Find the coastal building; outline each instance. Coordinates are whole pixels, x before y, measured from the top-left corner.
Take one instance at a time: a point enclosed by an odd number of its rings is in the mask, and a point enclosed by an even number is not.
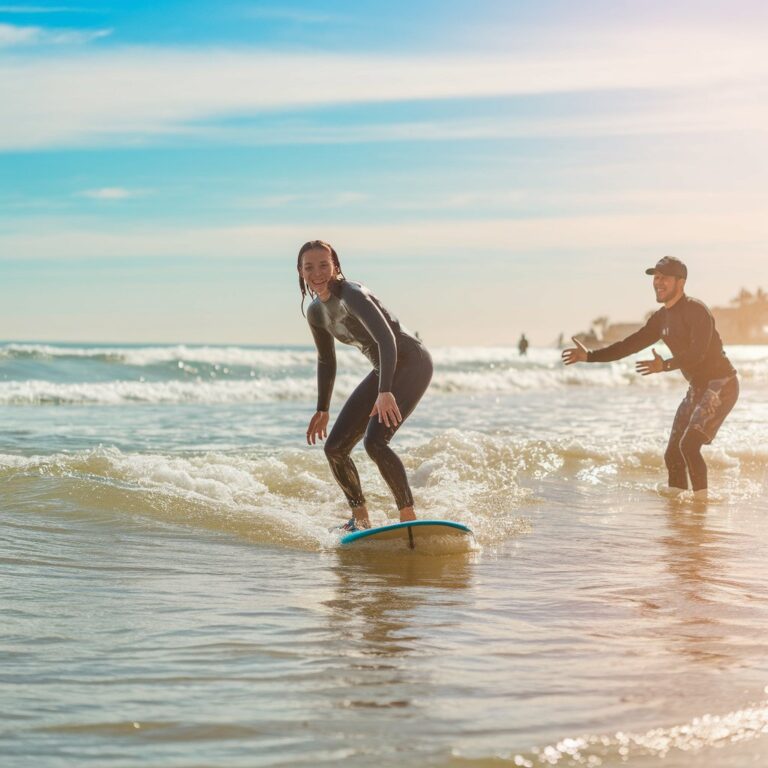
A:
[[[726,345],[768,345],[768,294],[759,287],[754,293],[744,289],[730,302],[731,306],[711,308],[719,334]],[[624,338],[642,327],[643,323],[639,322],[610,323],[608,317],[602,316],[592,321],[590,330],[575,335],[581,342],[593,349],[601,348]],[[652,312],[646,314],[646,321]]]

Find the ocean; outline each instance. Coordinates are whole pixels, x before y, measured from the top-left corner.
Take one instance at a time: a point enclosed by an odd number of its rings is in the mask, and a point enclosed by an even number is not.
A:
[[[511,348],[432,348],[436,375],[425,398],[393,442],[410,473],[419,517],[455,519],[474,528],[477,545],[460,554],[376,553],[340,549],[331,528],[349,515],[319,446],[309,447],[304,436],[315,402],[315,354],[310,347],[52,344],[0,342],[0,661],[0,760],[3,767],[127,766],[432,766],[436,768],[496,768],[510,766],[747,766],[768,762],[768,346],[727,349],[741,376],[742,396],[707,454],[713,500],[664,499],[654,487],[665,479],[662,457],[673,415],[687,385],[678,373],[639,377],[631,362],[563,367],[554,349],[531,349],[525,358]],[[375,525],[398,517],[389,492],[362,448],[355,454]],[[357,351],[342,348],[331,417],[369,368]]]

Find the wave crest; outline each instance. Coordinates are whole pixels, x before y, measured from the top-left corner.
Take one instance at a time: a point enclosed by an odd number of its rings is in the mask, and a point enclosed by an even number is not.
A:
[[[170,522],[194,524],[273,544],[314,548],[333,546],[336,540],[327,530],[348,515],[345,502],[331,476],[322,449],[309,448],[241,453],[208,452],[194,455],[125,453],[115,448],[27,457],[0,454],[0,481],[15,494],[15,502],[24,497],[25,489],[44,478],[60,485],[61,499],[85,506],[96,504],[105,514],[120,510],[153,516]],[[522,440],[450,429],[401,454],[411,481],[419,517],[456,520],[473,528],[481,545],[493,545],[528,529],[522,510],[538,503],[529,487],[538,482],[554,482],[564,486],[626,487],[649,493],[649,477],[663,470],[662,449],[654,442],[628,448],[616,445],[590,446],[577,441]],[[753,469],[759,478],[768,459],[768,452],[715,452],[708,456],[709,465],[733,473],[733,481],[726,491],[731,502],[762,491],[760,482],[747,479]],[[376,526],[397,519],[390,493],[374,464],[360,451],[357,464]]]

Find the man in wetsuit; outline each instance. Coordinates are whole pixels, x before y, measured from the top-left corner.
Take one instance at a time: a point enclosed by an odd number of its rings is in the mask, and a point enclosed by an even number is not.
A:
[[[738,398],[739,384],[735,370],[726,356],[711,313],[703,303],[686,295],[684,289],[687,277],[687,266],[675,257],[665,256],[645,272],[652,277],[657,302],[665,305],[654,313],[641,329],[622,340],[599,350],[590,351],[581,346],[564,350],[562,356],[564,363],[615,361],[642,350],[662,339],[673,354],[666,361],[652,349],[653,359],[636,362],[636,369],[642,376],[679,369],[689,383],[688,392],[677,410],[664,458],[669,477],[667,494],[676,495],[688,488],[688,476],[695,498],[707,497],[707,467],[701,455],[701,447],[711,442]]]

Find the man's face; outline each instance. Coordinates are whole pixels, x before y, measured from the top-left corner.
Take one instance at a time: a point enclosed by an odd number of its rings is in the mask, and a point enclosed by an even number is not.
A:
[[[653,286],[657,303],[665,303],[670,301],[682,293],[684,283],[684,279],[666,275],[656,270],[653,276]]]

